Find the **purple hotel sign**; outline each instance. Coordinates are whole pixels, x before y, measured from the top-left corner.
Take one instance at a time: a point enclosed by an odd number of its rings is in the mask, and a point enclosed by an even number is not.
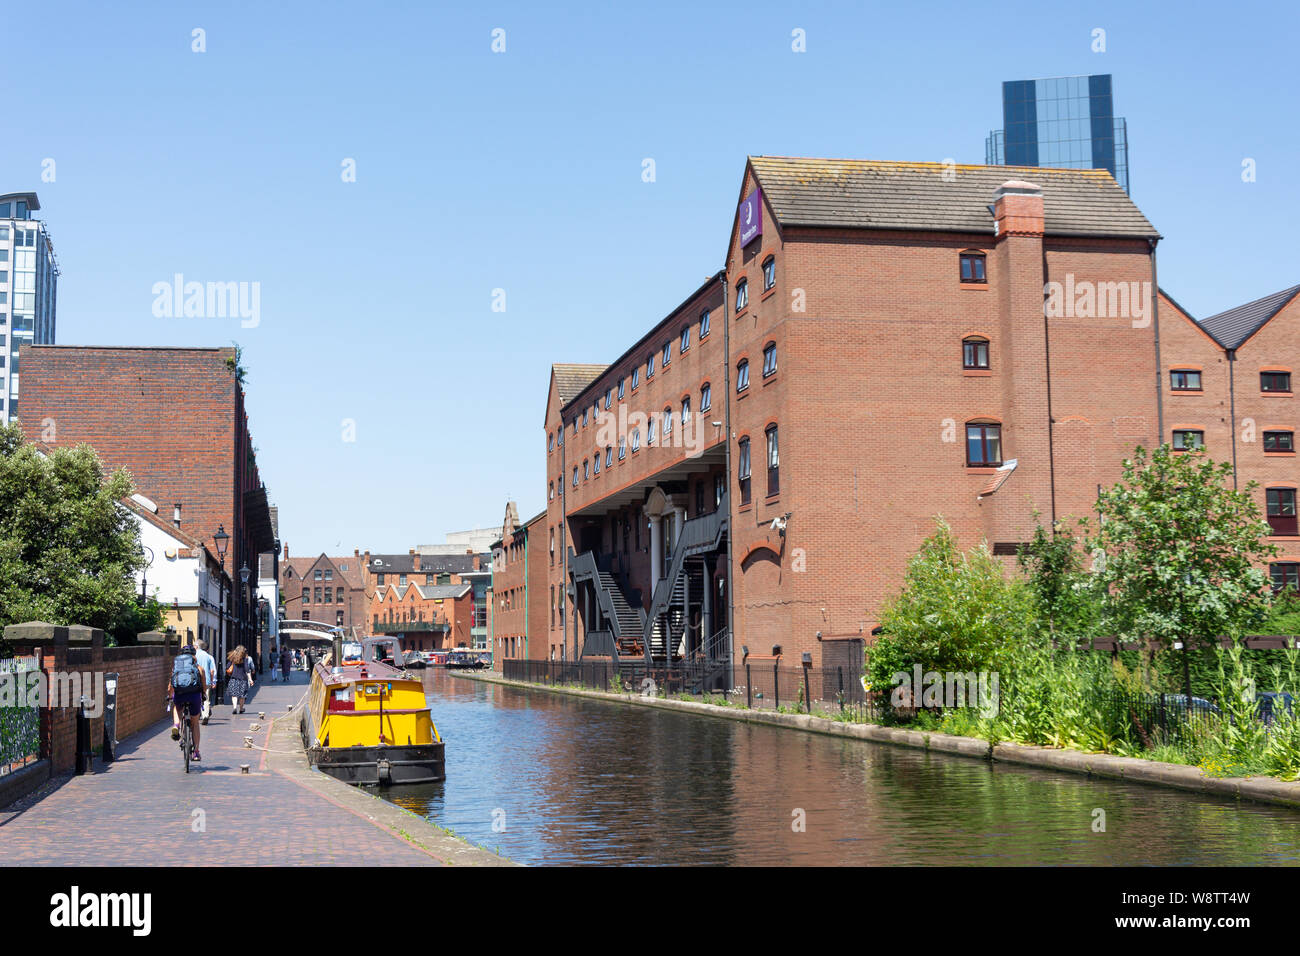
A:
[[[762,235],[762,213],[761,190],[757,188],[741,203],[738,214],[740,238],[740,247],[745,247],[753,240]]]

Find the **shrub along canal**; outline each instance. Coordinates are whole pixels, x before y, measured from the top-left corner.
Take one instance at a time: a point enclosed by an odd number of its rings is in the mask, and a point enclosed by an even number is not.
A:
[[[1206,797],[1146,786],[989,764],[983,761],[790,730],[482,683],[430,669],[424,678],[435,721],[446,742],[447,776],[445,783],[380,791],[385,798],[490,849],[526,864],[884,865],[1153,864],[1209,865],[1300,864],[1300,812]],[[1094,831],[1099,811],[1104,813],[1105,832]]]

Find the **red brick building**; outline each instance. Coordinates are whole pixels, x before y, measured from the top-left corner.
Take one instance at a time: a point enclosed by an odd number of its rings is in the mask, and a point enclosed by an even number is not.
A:
[[[363,557],[355,550],[353,556],[332,557],[322,554],[315,557],[290,557],[286,542],[281,568],[281,589],[284,595],[285,618],[292,620],[311,620],[345,628],[346,634],[359,636],[369,634],[370,597],[364,587]]]
[[[495,662],[510,659],[546,660],[550,652],[547,606],[537,595],[545,593],[548,583],[545,511],[520,524],[514,501],[508,503],[503,521],[501,538],[493,542],[492,583],[491,645]]]
[[[403,650],[437,650],[473,647],[474,596],[471,583],[460,579],[458,575],[451,575],[452,581],[441,584],[410,583],[406,584],[388,583],[381,585],[372,597],[370,606],[372,633],[379,635],[395,635],[401,638]]]
[[[1160,335],[1164,413],[1164,440],[1178,447],[1202,447],[1212,459],[1232,462],[1237,487],[1256,481],[1256,501],[1275,532],[1270,541],[1282,551],[1270,567],[1275,586],[1300,586],[1300,538],[1297,534],[1297,499],[1296,432],[1299,419],[1292,380],[1300,348],[1300,285],[1196,322],[1175,300],[1161,292]]]
[[[230,537],[224,562],[229,610],[222,653],[240,643],[259,653],[256,593],[260,554],[277,550],[264,484],[260,483],[235,348],[166,348],[21,345],[23,399],[20,420],[27,438],[51,445],[91,444],[107,468],[130,470],[137,491],[151,499],[176,527],[216,553],[215,534],[222,528]],[[249,587],[241,585],[239,569],[250,569]]]
[[[751,157],[745,168],[724,267],[610,366],[554,366],[546,416],[550,643],[556,658],[593,654],[722,661],[779,647],[791,664],[807,651],[816,665],[849,658],[878,622],[882,601],[898,588],[906,562],[942,515],[969,546],[982,539],[1009,556],[1039,521],[1089,514],[1098,486],[1118,479],[1121,459],[1138,443],[1153,444],[1161,430],[1154,286],[1155,230],[1106,172]]]

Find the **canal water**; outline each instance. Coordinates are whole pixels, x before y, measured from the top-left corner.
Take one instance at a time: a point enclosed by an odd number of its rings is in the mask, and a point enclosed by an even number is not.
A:
[[[436,724],[446,742],[447,780],[441,784],[381,790],[384,797],[478,844],[526,864],[741,865],[944,865],[1097,864],[1209,865],[1300,864],[1300,812],[1204,797],[1156,788],[1020,768],[897,747],[507,687],[454,676],[432,668],[424,676]],[[1099,811],[1104,812],[1105,832],[1093,830]]]

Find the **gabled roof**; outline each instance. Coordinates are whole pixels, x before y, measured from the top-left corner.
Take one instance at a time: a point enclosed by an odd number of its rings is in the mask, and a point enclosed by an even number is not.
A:
[[[1237,349],[1300,293],[1300,284],[1209,317],[1200,321],[1201,327],[1226,349]]]
[[[425,600],[440,599],[453,599],[462,597],[471,590],[471,585],[467,583],[455,585],[424,585],[418,584],[412,585]]]
[[[562,406],[567,405],[593,381],[603,373],[608,366],[595,364],[579,364],[557,363],[551,366],[556,384],[556,390]]]
[[[837,228],[992,233],[993,218],[989,208],[997,188],[1008,180],[1027,180],[1043,188],[1046,235],[1068,236],[1160,238],[1156,230],[1106,170],[1082,170],[1033,167],[957,165],[933,163],[753,156],[748,158],[767,202],[781,225]]]

